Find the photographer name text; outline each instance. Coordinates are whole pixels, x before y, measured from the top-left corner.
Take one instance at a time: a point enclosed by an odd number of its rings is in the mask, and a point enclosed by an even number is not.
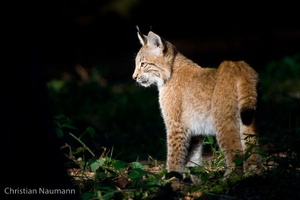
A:
[[[22,195],[47,194],[59,194],[63,195],[76,194],[76,190],[74,189],[63,189],[43,188],[26,188],[28,187],[22,188],[18,188],[20,187],[14,188],[10,187],[6,187],[5,189],[4,187],[4,193],[7,195]]]

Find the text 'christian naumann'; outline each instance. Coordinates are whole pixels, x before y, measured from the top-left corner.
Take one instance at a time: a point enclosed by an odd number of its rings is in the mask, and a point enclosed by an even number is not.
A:
[[[61,189],[37,188],[26,188],[28,187],[22,188],[15,188],[7,187],[4,189],[4,193],[8,195],[21,194],[63,194],[74,194],[76,193],[75,189]]]

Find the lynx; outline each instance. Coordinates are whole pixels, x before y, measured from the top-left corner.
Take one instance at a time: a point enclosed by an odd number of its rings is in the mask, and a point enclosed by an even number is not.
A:
[[[203,68],[180,53],[172,44],[158,35],[151,31],[146,35],[142,34],[138,28],[138,37],[141,44],[141,47],[135,58],[135,69],[132,78],[140,85],[146,87],[153,85],[157,86],[159,94],[159,103],[167,134],[167,170],[183,173],[186,167],[190,167],[202,164],[202,152],[203,140],[205,136],[210,135],[215,136],[219,146],[223,153],[226,161],[226,168],[225,177],[232,172],[242,173],[259,166],[259,160],[257,155],[252,153],[250,157],[244,161],[243,166],[235,166],[234,159],[243,155],[251,144],[255,142],[255,137],[249,137],[256,135],[255,124],[255,115],[257,104],[257,85],[259,80],[257,72],[244,61],[223,61],[218,68]]]

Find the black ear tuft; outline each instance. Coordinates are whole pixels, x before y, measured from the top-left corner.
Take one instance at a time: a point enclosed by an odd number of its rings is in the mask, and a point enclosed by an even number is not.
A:
[[[144,35],[140,30],[138,26],[136,26],[138,37],[140,41],[140,43],[144,46],[147,42],[147,36]]]
[[[136,26],[136,30],[137,28],[138,33],[142,34],[137,24]]]

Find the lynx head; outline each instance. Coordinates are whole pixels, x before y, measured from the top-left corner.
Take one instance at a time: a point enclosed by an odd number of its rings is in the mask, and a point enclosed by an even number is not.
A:
[[[168,81],[171,76],[172,67],[174,58],[177,51],[170,43],[151,31],[149,32],[147,36],[141,33],[138,28],[137,34],[139,39],[142,46],[136,56],[135,61],[135,68],[132,78],[139,84],[145,87],[149,87],[151,85],[155,85],[159,87],[163,85],[167,81]]]

